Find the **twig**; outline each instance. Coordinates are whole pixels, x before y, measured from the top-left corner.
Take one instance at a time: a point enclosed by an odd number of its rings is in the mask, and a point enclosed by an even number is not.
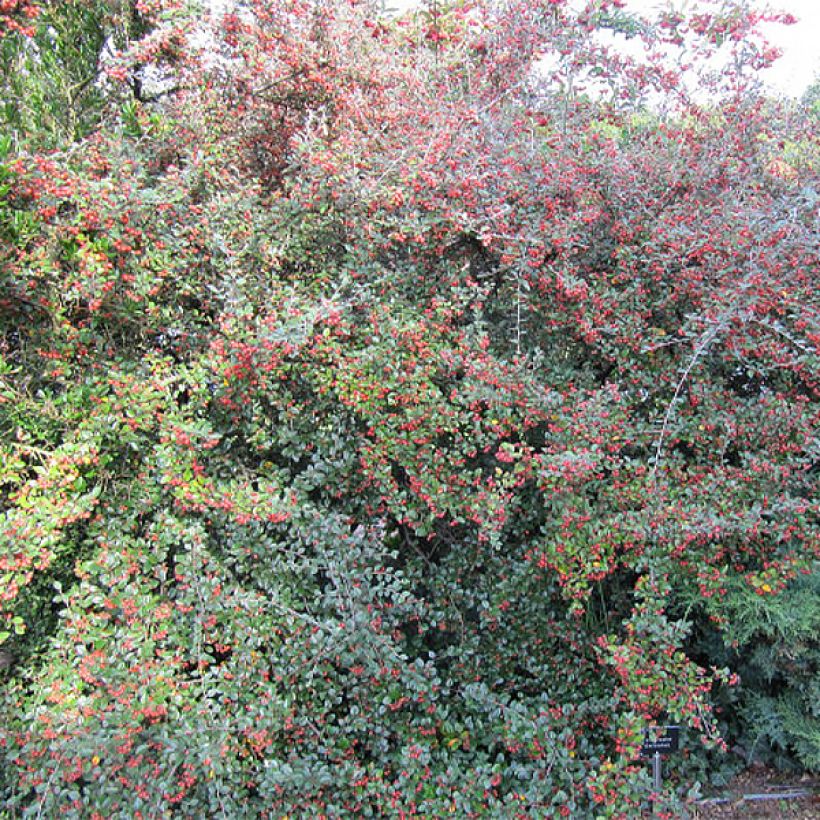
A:
[[[711,344],[717,337],[719,333],[726,325],[728,316],[724,316],[721,321],[717,322],[704,336],[696,348],[681,377],[678,382],[672,398],[666,411],[656,445],[654,461],[650,475],[650,482],[654,482],[660,463],[663,446],[671,419],[674,412],[675,406],[692,370],[701,357],[708,349]]]

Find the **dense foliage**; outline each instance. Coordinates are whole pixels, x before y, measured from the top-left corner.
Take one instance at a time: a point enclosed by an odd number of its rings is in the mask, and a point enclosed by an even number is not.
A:
[[[672,722],[686,727],[686,744],[656,805],[672,815],[721,748],[816,768],[820,754],[817,702],[818,412],[818,148],[816,107],[762,97],[754,73],[776,56],[756,32],[764,16],[743,4],[713,3],[644,20],[615,0],[430,3],[424,10],[391,20],[364,2],[246,0],[211,18],[168,0],[75,3],[0,4],[0,49],[29,70],[4,82],[6,135],[0,145],[0,447],[0,634],[3,682],[0,785],[7,816],[294,816],[633,817],[649,796],[649,779],[637,752],[646,728]],[[85,82],[68,119],[54,119],[49,89],[70,90]]]

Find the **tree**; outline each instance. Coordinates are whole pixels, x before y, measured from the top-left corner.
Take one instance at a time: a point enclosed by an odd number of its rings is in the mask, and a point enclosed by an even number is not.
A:
[[[106,75],[109,70],[120,76],[125,68],[134,97],[141,98],[142,66],[136,59],[130,66],[122,58],[132,44],[144,38],[161,21],[149,4],[128,0],[105,2],[98,0],[61,0],[60,2],[12,3],[13,9],[0,19],[3,110],[1,114],[5,134],[21,145],[35,149],[57,148],[86,136],[99,124],[107,106],[117,101],[106,86]]]
[[[129,817],[164,813],[434,816],[635,815],[650,786],[636,753],[646,727],[674,720],[719,748],[721,717],[713,712],[735,670],[712,668],[721,637],[744,639],[727,619],[754,600],[775,601],[816,560],[817,274],[812,233],[818,138],[801,110],[755,94],[747,68],[769,57],[752,29],[758,14],[743,7],[643,19],[602,1],[575,13],[563,2],[439,3],[434,16],[378,17],[369,4],[244,2],[215,22],[204,54],[181,17],[134,42],[122,64],[173,63],[176,91],[160,104],[139,100],[63,152],[20,159],[8,144],[3,173],[4,496],[0,533],[6,642],[19,657],[6,687],[3,789],[14,809]],[[672,70],[679,47],[700,60],[727,48],[728,69],[708,86],[723,97],[706,105]],[[704,753],[694,750],[657,804],[672,812]],[[627,58],[600,36],[603,30],[641,38],[647,58]]]

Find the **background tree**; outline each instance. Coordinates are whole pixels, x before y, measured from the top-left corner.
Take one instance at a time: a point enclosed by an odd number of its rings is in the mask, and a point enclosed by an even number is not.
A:
[[[37,148],[52,148],[86,136],[99,122],[111,90],[106,91],[105,69],[116,64],[118,54],[147,33],[154,21],[147,5],[139,2],[99,2],[95,0],[67,0],[67,2],[43,2],[18,10],[16,19],[25,18],[28,24],[7,27],[0,51],[3,103],[2,118],[5,134],[20,144]],[[132,84],[140,80],[138,71],[132,75]]]

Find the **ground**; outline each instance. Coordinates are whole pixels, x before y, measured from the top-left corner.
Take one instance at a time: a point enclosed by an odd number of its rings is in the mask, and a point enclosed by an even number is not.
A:
[[[727,802],[702,802],[694,807],[692,817],[696,820],[745,820],[749,818],[769,818],[773,820],[818,820],[820,816],[820,779],[807,774],[800,778],[790,778],[778,773],[763,769],[746,772],[736,778],[725,790],[707,799]],[[785,795],[798,792],[809,793],[803,797],[788,799],[775,799],[773,795]],[[749,796],[772,796],[767,799],[749,799]]]

